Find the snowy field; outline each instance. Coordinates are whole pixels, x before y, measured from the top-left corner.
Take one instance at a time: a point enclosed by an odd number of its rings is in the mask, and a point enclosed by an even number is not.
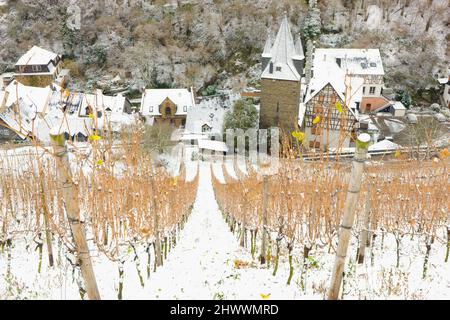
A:
[[[169,250],[162,267],[153,270],[154,255],[140,248],[134,253],[130,248],[124,258],[123,289],[123,299],[317,299],[324,299],[334,260],[334,254],[330,254],[326,246],[315,248],[305,265],[300,248],[294,248],[294,276],[290,285],[285,285],[290,272],[286,255],[281,255],[277,276],[272,276],[273,266],[260,266],[256,254],[253,258],[249,250],[241,247],[235,235],[231,233],[217,204],[211,180],[213,174],[219,181],[224,182],[224,170],[231,176],[234,170],[244,170],[243,163],[235,165],[230,161],[221,162],[191,161],[195,149],[184,151],[186,174],[192,180],[199,173],[199,185],[193,210],[184,228],[177,236],[177,245]],[[450,299],[450,263],[444,263],[444,246],[433,245],[431,252],[427,277],[422,280],[423,248],[414,241],[406,239],[402,242],[401,268],[396,268],[395,245],[395,239],[387,234],[382,244],[378,243],[370,249],[365,263],[361,265],[355,264],[356,243],[352,243],[349,252],[351,257],[346,266],[346,273],[343,299]],[[75,271],[64,254],[64,249],[58,241],[54,242],[57,267],[49,268],[44,245],[41,260],[35,242],[19,238],[15,242],[8,258],[8,249],[0,253],[0,299],[80,299],[77,281],[81,281],[80,274]],[[94,268],[102,299],[117,299],[119,283],[118,263],[110,261],[103,254],[92,249]]]

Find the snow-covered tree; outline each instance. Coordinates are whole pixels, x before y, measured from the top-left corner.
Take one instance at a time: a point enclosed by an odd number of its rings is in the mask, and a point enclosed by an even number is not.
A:
[[[224,131],[228,129],[241,129],[245,131],[250,128],[255,128],[258,124],[258,111],[252,103],[247,101],[243,99],[239,99],[241,100],[236,101],[233,108],[233,111],[229,111],[225,114],[224,127]]]
[[[307,39],[314,40],[318,39],[321,33],[321,22],[320,11],[318,7],[317,6],[317,1],[315,0],[310,0],[309,3],[308,13],[306,19],[305,18],[304,31],[303,29],[304,34]]]
[[[411,104],[411,97],[407,91],[404,91],[402,95],[401,100],[402,104],[406,107],[409,108]]]

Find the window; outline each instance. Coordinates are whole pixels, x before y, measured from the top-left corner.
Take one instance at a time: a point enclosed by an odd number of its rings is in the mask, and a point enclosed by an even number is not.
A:
[[[187,106],[184,106],[183,108],[183,112],[187,112]]]
[[[150,106],[149,108],[149,112],[152,113],[153,111],[153,106]]]
[[[356,103],[356,110],[359,110],[360,104],[360,102],[356,102],[355,105]]]
[[[376,88],[374,87],[370,87],[369,93],[371,94],[375,94],[375,92]]]
[[[367,110],[371,111],[371,105],[369,102],[366,106],[366,108]]]
[[[165,109],[165,114],[166,116],[170,116],[171,114],[171,108],[167,106]]]
[[[366,89],[365,91],[366,87],[364,86],[363,85],[363,89],[362,93],[365,94],[365,93]]]
[[[32,65],[31,68],[32,66],[32,71],[37,72],[41,71],[41,66],[39,65]]]
[[[276,69],[276,71],[281,71],[281,67],[279,66],[277,66]]]

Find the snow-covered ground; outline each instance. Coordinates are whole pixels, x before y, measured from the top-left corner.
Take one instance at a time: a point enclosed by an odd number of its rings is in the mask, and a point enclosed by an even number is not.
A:
[[[335,255],[325,246],[314,247],[307,262],[308,270],[304,271],[301,248],[294,248],[293,255],[294,276],[290,285],[285,284],[290,273],[283,244],[278,273],[273,277],[273,263],[269,268],[260,265],[256,254],[253,258],[248,249],[241,248],[235,235],[230,232],[216,201],[211,179],[213,174],[222,182],[225,169],[229,175],[235,170],[231,161],[225,161],[224,167],[220,162],[190,161],[196,147],[190,147],[184,152],[187,178],[191,180],[199,173],[199,185],[193,210],[184,228],[178,236],[177,245],[169,251],[163,265],[153,272],[153,249],[150,253],[150,264],[151,272],[147,275],[147,262],[148,256],[143,247],[137,247],[137,260],[131,248],[124,255],[123,299],[261,299],[264,295],[272,299],[324,299]],[[402,241],[400,260],[400,268],[396,268],[395,239],[388,233],[382,242],[379,236],[373,247],[368,249],[366,262],[361,266],[354,263],[357,242],[353,238],[349,250],[349,259],[346,264],[346,274],[344,288],[344,299],[450,299],[450,263],[444,263],[445,246],[437,241],[432,247],[427,276],[422,280],[422,269],[424,261],[424,246],[415,238],[405,237]],[[41,272],[38,273],[39,257],[34,241],[18,238],[13,244],[10,270],[12,277],[6,278],[8,266],[8,251],[0,252],[0,299],[80,299],[76,280],[80,278],[66,259],[64,247],[53,241],[57,267],[48,267],[46,247],[43,247]],[[109,260],[90,243],[94,269],[102,299],[116,299],[119,285],[118,263]],[[140,284],[139,274],[142,278],[144,286]],[[371,258],[373,249],[373,264]]]
[[[252,263],[252,259],[249,253],[242,249],[224,221],[215,199],[211,182],[211,171],[209,163],[200,162],[200,180],[193,212],[181,235],[182,239],[171,253],[163,268],[158,269],[149,288],[149,295],[142,298],[161,299],[261,299],[260,294],[271,294],[271,298],[277,299],[291,299],[300,296],[293,286],[285,286],[285,280],[271,276],[271,271],[265,268],[255,267],[236,269],[234,260],[239,260]]]

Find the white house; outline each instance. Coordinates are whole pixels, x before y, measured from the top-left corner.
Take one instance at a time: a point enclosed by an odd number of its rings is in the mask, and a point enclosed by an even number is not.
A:
[[[360,77],[353,77],[346,75],[344,71],[338,67],[335,63],[325,62],[321,67],[319,73],[315,73],[307,88],[304,100],[300,103],[299,110],[299,119],[298,124],[300,129],[305,133],[306,145],[311,148],[319,148],[325,150],[339,147],[344,148],[350,146],[350,137],[356,128],[356,124],[359,117],[359,113],[358,109],[362,99],[362,91],[364,80]]]
[[[17,81],[13,81],[5,88],[4,93],[7,97],[3,103],[3,108],[6,111],[13,108],[13,106],[17,106],[21,113],[28,117],[33,118],[37,115],[44,116],[48,109],[48,105],[52,92],[51,86],[43,87],[37,87],[27,86]]]
[[[81,102],[78,111],[79,116],[83,117],[87,116],[95,110],[99,114],[108,114],[106,115],[116,114],[120,115],[124,113],[131,113],[131,104],[129,100],[124,96],[120,93],[115,96],[108,96],[103,94],[102,90],[98,89],[95,94],[83,94]]]
[[[175,127],[185,126],[188,110],[195,107],[195,93],[193,88],[188,89],[146,89],[142,97],[141,104],[141,114],[151,122],[156,123],[165,123]]]
[[[56,80],[62,70],[62,56],[58,54],[36,46],[31,47],[25,54],[21,56],[15,65],[15,78],[23,84],[44,87],[50,84]]]
[[[362,94],[362,100],[359,109],[362,111],[370,111],[377,108],[386,103],[385,99],[381,96],[384,84],[383,78],[384,74],[384,70],[379,49],[360,49],[332,48],[330,49],[315,49],[312,71],[312,77],[324,72],[330,63],[336,65],[345,73],[353,77],[359,77],[363,79]]]

